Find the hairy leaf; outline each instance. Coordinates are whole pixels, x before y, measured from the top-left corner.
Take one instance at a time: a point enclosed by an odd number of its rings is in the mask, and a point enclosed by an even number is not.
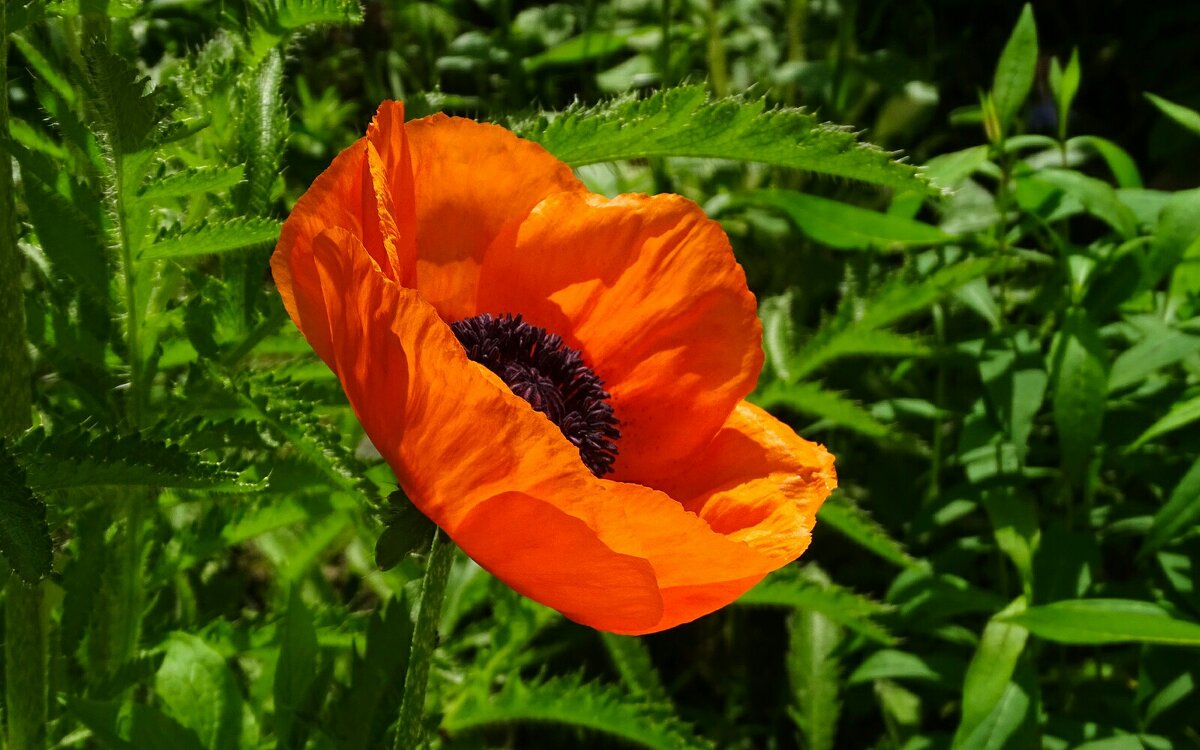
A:
[[[281,223],[275,220],[256,218],[242,218],[211,224],[165,237],[148,246],[141,256],[142,260],[186,257],[236,251],[272,243],[278,239]]]
[[[4,439],[0,437],[0,550],[12,568],[22,580],[31,585],[38,582],[50,572],[52,561],[52,545],[46,521],[46,507],[28,486],[25,471],[15,459]]]
[[[636,637],[600,632],[601,638],[610,656],[626,687],[632,695],[660,704],[669,705],[670,701],[659,674],[652,661],[650,652],[644,640]]]
[[[795,566],[787,566],[773,573],[737,600],[739,605],[761,605],[782,606],[820,614],[834,623],[850,628],[873,640],[886,644],[894,644],[897,639],[873,618],[891,611],[891,606],[875,601],[828,581],[821,583],[814,581],[809,573]]]
[[[147,200],[182,197],[209,192],[217,192],[228,189],[242,181],[244,169],[241,165],[230,167],[196,167],[158,178],[143,185],[138,193],[138,197]]]
[[[899,163],[888,153],[858,141],[853,131],[821,123],[815,116],[796,109],[767,109],[764,99],[736,97],[711,100],[704,86],[695,85],[663,90],[642,99],[624,97],[592,107],[577,106],[559,113],[515,125],[518,134],[538,142],[559,158],[575,167],[601,162],[652,157],[700,157],[759,162],[892,187],[930,193],[934,190],[915,168]]]
[[[818,520],[834,528],[845,536],[881,558],[904,568],[913,568],[920,564],[904,548],[902,544],[891,537],[886,530],[873,519],[868,513],[857,506],[836,495],[825,502],[818,513]]]
[[[832,750],[835,746],[840,706],[839,688],[842,670],[837,650],[843,638],[842,631],[835,620],[816,610],[798,609],[790,616],[787,665],[793,696],[793,705],[789,711],[804,740],[803,746],[809,750]],[[816,589],[828,581],[822,572],[807,572],[808,583]]]

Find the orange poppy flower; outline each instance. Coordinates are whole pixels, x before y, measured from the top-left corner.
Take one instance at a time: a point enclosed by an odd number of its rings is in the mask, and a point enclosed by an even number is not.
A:
[[[692,202],[675,195],[604,197],[588,192],[569,168],[538,146],[493,125],[439,115],[405,123],[401,102],[383,103],[365,136],[340,154],[294,206],[271,262],[286,309],[318,354],[336,373],[358,418],[411,500],[473,559],[519,592],[589,627],[639,635],[686,623],[734,600],[768,573],[797,558],[808,546],[816,511],[836,483],[832,455],[743,399],[754,387],[763,362],[757,306],[723,231]]]

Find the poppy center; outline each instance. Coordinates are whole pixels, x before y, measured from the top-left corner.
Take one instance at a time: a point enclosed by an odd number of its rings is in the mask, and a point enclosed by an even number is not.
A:
[[[620,435],[607,392],[603,388],[603,381],[584,362],[580,351],[566,345],[560,336],[524,321],[520,315],[505,314],[496,316],[485,313],[453,323],[451,328],[470,359],[482,365],[502,379],[511,390],[549,418],[579,451],[584,464],[598,477],[610,472],[618,451],[615,441]]]

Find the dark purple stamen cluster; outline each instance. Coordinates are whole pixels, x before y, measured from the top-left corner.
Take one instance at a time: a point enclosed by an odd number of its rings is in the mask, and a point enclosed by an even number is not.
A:
[[[451,327],[470,359],[482,365],[501,378],[515,394],[523,398],[557,425],[567,439],[578,448],[584,464],[598,477],[610,472],[617,453],[618,424],[600,378],[584,363],[581,353],[565,344],[561,337],[510,314],[495,316],[485,313],[453,323]]]

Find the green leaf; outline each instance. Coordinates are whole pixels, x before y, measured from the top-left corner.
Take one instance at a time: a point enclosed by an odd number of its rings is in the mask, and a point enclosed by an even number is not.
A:
[[[39,428],[27,434],[16,447],[18,456],[27,468],[31,485],[44,491],[81,487],[110,486],[150,486],[234,492],[262,490],[266,483],[243,481],[239,474],[188,452],[176,445],[138,436],[79,430],[67,430],[50,434]]]
[[[1099,155],[1107,164],[1119,189],[1137,189],[1142,188],[1143,184],[1141,176],[1135,161],[1126,151],[1117,144],[1109,140],[1095,136],[1078,136],[1067,140],[1066,145],[1069,150],[1076,147],[1092,151]]]
[[[654,703],[669,705],[670,700],[658,672],[654,666],[649,649],[643,639],[637,637],[618,635],[606,632],[600,632],[601,637],[606,649],[624,684],[632,695]]]
[[[992,724],[1011,710],[1010,703],[1018,698],[1013,693],[1013,677],[1029,633],[1020,625],[1009,622],[1006,618],[1025,609],[1025,599],[1019,598],[988,622],[964,678],[961,721],[955,733],[953,749],[982,747],[980,731],[987,737],[994,733]]]
[[[149,79],[142,76],[130,62],[114,51],[107,40],[96,37],[87,42],[85,56],[88,64],[89,80],[96,94],[95,103],[100,116],[100,128],[106,137],[109,145],[118,155],[135,153],[151,145],[152,135],[160,120],[159,106],[156,96],[148,91]]]
[[[994,335],[987,338],[978,361],[978,366],[991,409],[1010,442],[1015,446],[1022,461],[1025,457],[1034,420],[1043,402],[1048,379],[1040,346],[1028,330],[1021,328],[1004,335]]]
[[[297,728],[298,721],[304,721],[302,711],[317,672],[318,641],[311,614],[303,602],[298,587],[293,587],[289,595],[287,608],[278,629],[280,648],[276,664],[273,686],[275,734],[278,739],[278,748],[302,747],[303,743],[297,740],[300,735]]]
[[[1157,109],[1179,125],[1200,137],[1200,112],[1191,109],[1148,92],[1143,94]]]
[[[1200,517],[1200,459],[1196,460],[1171,492],[1170,497],[1155,515],[1151,526],[1138,555],[1144,557],[1160,549],[1182,533],[1191,529]]]
[[[328,25],[357,25],[363,21],[362,5],[356,0],[258,0],[255,5],[261,21],[275,32],[296,31],[309,26]]]
[[[814,581],[811,573],[798,566],[787,566],[774,572],[737,600],[738,605],[779,606],[819,613],[833,622],[847,627],[873,640],[889,645],[898,641],[888,630],[873,619],[890,611],[893,607],[870,599],[827,581],[823,583]]]
[[[559,43],[543,52],[525,59],[523,64],[526,71],[534,72],[546,66],[578,64],[607,57],[626,48],[631,37],[644,32],[646,29],[624,29],[618,30],[588,31]]]
[[[1127,240],[1137,235],[1137,220],[1135,215],[1119,198],[1113,187],[1102,181],[1072,170],[1050,168],[1039,171],[1028,179],[1049,184],[1077,200],[1087,212],[1105,222]]]
[[[1057,57],[1052,58],[1049,77],[1049,82],[1056,101],[1060,136],[1065,134],[1070,118],[1071,107],[1081,81],[1081,69],[1078,48],[1074,48],[1065,70],[1060,66]]]
[[[843,639],[842,632],[835,621],[816,610],[798,609],[790,616],[787,667],[792,688],[793,704],[789,712],[803,739],[803,746],[809,750],[832,750],[835,746],[840,708],[839,687],[841,683],[841,666],[837,651]],[[824,574],[813,568],[804,573],[812,587],[817,588],[829,581]]]
[[[346,750],[374,750],[392,742],[392,736],[383,737],[398,715],[403,681],[396,678],[405,674],[413,634],[412,601],[403,594],[388,600],[372,614],[367,627],[365,652],[353,651],[350,667],[349,686],[334,702],[329,715],[333,717],[328,732],[336,741],[334,746]]]
[[[259,218],[241,218],[211,224],[163,238],[148,246],[141,256],[141,260],[170,259],[229,252],[274,243],[278,238],[282,223],[275,220]]]
[[[1082,308],[1073,308],[1068,312],[1058,339],[1053,368],[1053,411],[1065,474],[1075,487],[1082,487],[1094,449],[1098,441],[1103,420],[1108,381],[1108,356],[1095,326]]]
[[[52,545],[46,520],[46,507],[28,486],[25,471],[10,451],[6,440],[0,437],[0,550],[12,568],[22,580],[31,585],[37,583],[50,573],[52,562]]]
[[[1113,363],[1108,382],[1108,391],[1115,391],[1142,383],[1147,376],[1160,369],[1177,363],[1200,352],[1200,336],[1192,335],[1166,326],[1150,328],[1142,340],[1118,356]]]
[[[967,283],[1004,267],[1004,262],[991,258],[970,258],[939,269],[923,279],[912,281],[899,278],[889,283],[867,302],[857,324],[864,328],[881,328],[929,307],[948,296]]]
[[[657,750],[677,750],[712,747],[693,733],[689,726],[676,718],[667,710],[627,696],[612,687],[593,682],[584,682],[580,676],[563,677],[527,682],[511,673],[498,693],[490,694],[479,688],[465,690],[460,702],[452,706],[443,718],[441,729],[452,737],[458,733],[493,726],[527,722],[548,722],[584,729],[618,738],[628,743]]]
[[[406,555],[428,549],[438,527],[412,503],[403,492],[399,490],[388,496],[388,515],[385,528],[377,542],[375,550],[376,564],[382,570],[388,570],[396,566]]]
[[[867,410],[838,393],[824,390],[819,384],[807,382],[788,385],[774,382],[753,397],[754,402],[767,410],[784,406],[797,412],[825,420],[832,424],[875,439],[896,443],[902,440],[915,441],[915,438],[902,437],[899,431],[875,418]],[[908,443],[910,449],[920,451],[924,446],[919,441]]]
[[[848,538],[883,559],[904,568],[913,568],[921,565],[895,539],[864,510],[835,494],[824,503],[818,513],[818,520],[834,528]]]
[[[63,700],[67,711],[92,733],[93,737],[105,747],[114,750],[135,750],[135,746],[121,736],[118,724],[121,705],[114,701],[100,701],[72,695],[66,695]]]
[[[1037,32],[1031,4],[1026,4],[1001,55],[995,72],[992,93],[1002,132],[1007,132],[1010,124],[1027,98],[1032,88],[1037,68],[1038,48]]]
[[[239,89],[244,102],[239,113],[237,149],[238,161],[245,165],[245,182],[234,190],[235,207],[243,214],[260,215],[266,212],[270,204],[273,189],[278,179],[283,156],[290,132],[287,108],[283,96],[283,56],[280,49],[274,47],[254,70],[239,79]],[[313,8],[324,5],[351,5],[358,11],[358,2],[343,3],[332,0],[309,2],[276,0],[290,7]]]
[[[155,690],[167,713],[185,727],[195,732],[207,750],[238,750],[242,733],[242,699],[234,676],[219,653],[197,636],[176,632],[167,641],[164,659],[155,677]]]
[[[705,86],[693,85],[659,91],[643,99],[623,97],[593,107],[575,106],[561,113],[546,115],[513,126],[519,135],[538,142],[556,156],[574,167],[603,162],[654,157],[696,157],[758,162],[930,194],[934,189],[914,167],[897,162],[885,151],[859,142],[853,131],[819,122],[815,116],[797,109],[767,109],[764,98],[730,97],[711,101]]]
[[[1200,188],[1172,193],[1167,199],[1160,213],[1149,258],[1143,264],[1140,288],[1151,289],[1157,286],[1160,280],[1176,268],[1200,235]]]
[[[795,326],[792,314],[793,293],[789,292],[763,299],[759,308],[759,316],[763,325],[763,348],[769,366],[779,378],[787,382],[793,382],[799,378],[792,373],[791,367],[794,357]]]
[[[1200,418],[1200,396],[1188,400],[1173,404],[1167,414],[1160,418],[1148,428],[1131,444],[1130,448],[1135,449],[1164,435],[1193,423]]]
[[[218,192],[228,189],[242,181],[244,169],[241,165],[231,167],[199,167],[188,169],[156,179],[143,185],[138,193],[138,197],[145,200],[160,200],[166,198],[186,197],[198,194]]]
[[[837,249],[897,251],[950,242],[954,237],[933,226],[908,218],[877,212],[840,202],[791,190],[763,189],[736,193],[732,199],[732,205],[750,205],[777,209],[787,216],[800,231],[817,242]]]
[[[920,654],[892,649],[882,649],[869,655],[847,679],[847,685],[853,685],[882,680],[911,680],[933,683],[956,691],[962,683],[965,661],[940,653]]]
[[[1060,601],[1028,609],[1023,612],[1006,616],[1005,621],[1023,627],[1041,638],[1065,644],[1083,645],[1138,642],[1174,645],[1200,646],[1200,624],[1173,618],[1165,609],[1149,602],[1119,599],[1078,599]]]
[[[139,750],[205,750],[196,733],[154,707],[134,703],[131,707],[131,718],[130,743]]]
[[[47,59],[37,47],[20,35],[15,34],[10,37],[12,42],[42,79],[69,105],[74,105],[77,98],[76,90],[67,77]]]
[[[1040,542],[1040,534],[1034,503],[1025,495],[1009,485],[993,491],[984,491],[982,503],[990,519],[998,546],[1011,559],[1021,578],[1026,598],[1032,597],[1034,581],[1034,558]]]
[[[896,358],[901,359],[930,356],[935,352],[928,344],[913,337],[894,333],[887,330],[875,330],[855,325],[842,329],[824,329],[815,336],[797,353],[793,355],[792,362],[786,369],[787,378],[781,374],[781,378],[789,382],[797,381],[828,363],[848,357]]]

